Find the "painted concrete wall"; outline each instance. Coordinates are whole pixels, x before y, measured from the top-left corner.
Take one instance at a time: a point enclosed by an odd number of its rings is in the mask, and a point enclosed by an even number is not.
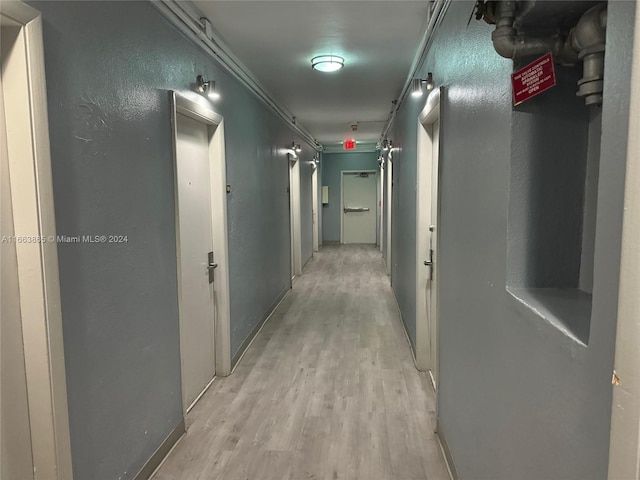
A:
[[[392,167],[393,183],[391,199],[392,208],[391,227],[391,279],[402,317],[410,342],[415,350],[416,322],[416,278],[415,274],[416,250],[416,225],[417,221],[416,206],[416,184],[417,170],[416,166],[417,150],[417,118],[424,104],[416,102],[406,104],[402,117],[397,119],[389,137],[395,146],[391,152],[393,168]]]
[[[293,140],[302,143],[286,126],[197,47],[185,39],[147,2],[31,2],[43,15],[57,232],[61,235],[128,235],[127,244],[59,244],[59,257],[74,478],[98,480],[131,479],[182,419],[177,295],[173,163],[168,90],[190,93],[198,73],[214,79],[223,97],[213,106],[226,120],[227,183],[233,188],[228,197],[232,348],[234,354],[289,286],[288,160],[280,151]]]
[[[323,236],[321,237],[323,242],[335,242],[339,243],[341,239],[341,172],[345,170],[378,170],[377,157],[377,153],[338,153],[324,154],[322,161],[322,186],[329,186],[329,204],[322,207]]]
[[[440,327],[440,381],[438,397],[440,431],[447,439],[460,479],[578,480],[606,478],[611,407],[611,391],[620,245],[630,67],[627,56],[631,49],[634,3],[623,1],[609,3],[605,89],[604,96],[594,264],[593,303],[588,346],[581,345],[533,313],[521,309],[505,289],[507,274],[508,209],[510,192],[511,157],[521,139],[511,135],[512,111],[509,78],[513,63],[496,55],[491,44],[491,27],[483,22],[467,22],[474,2],[452,2],[420,73],[432,72],[437,85],[444,85],[441,122]],[[415,338],[415,212],[414,201],[417,116],[425,103],[407,99],[389,136],[400,149],[394,157],[395,180],[393,230],[394,287],[409,334]]]

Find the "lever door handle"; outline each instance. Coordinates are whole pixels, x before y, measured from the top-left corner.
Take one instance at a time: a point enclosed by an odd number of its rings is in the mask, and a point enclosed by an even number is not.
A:
[[[210,263],[207,268],[214,269],[218,267],[218,264],[216,263]]]
[[[425,266],[429,266],[429,267],[433,266],[433,262],[431,261],[429,261],[425,260],[424,263]]]

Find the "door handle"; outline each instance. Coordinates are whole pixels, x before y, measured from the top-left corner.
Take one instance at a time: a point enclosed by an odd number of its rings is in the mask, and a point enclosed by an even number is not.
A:
[[[208,271],[209,283],[214,283],[214,269],[218,267],[218,264],[214,262],[214,257],[213,252],[208,252],[208,260],[207,267]]]
[[[364,212],[369,211],[371,210],[367,207],[356,207],[358,208],[347,207],[345,206],[343,210],[345,212],[343,213],[356,212]]]
[[[433,256],[433,249],[429,249],[429,258],[428,260],[424,260],[424,265],[430,267],[429,274],[429,278],[427,279],[432,280],[433,278],[433,269],[434,265]]]

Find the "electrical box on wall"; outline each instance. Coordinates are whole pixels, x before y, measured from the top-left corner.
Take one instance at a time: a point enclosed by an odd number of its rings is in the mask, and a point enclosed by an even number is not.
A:
[[[322,204],[325,205],[329,203],[329,195],[328,186],[322,186]]]

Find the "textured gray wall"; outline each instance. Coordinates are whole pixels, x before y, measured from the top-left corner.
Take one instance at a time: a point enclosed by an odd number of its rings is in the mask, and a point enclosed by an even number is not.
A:
[[[397,119],[389,136],[394,146],[392,153],[393,173],[391,236],[391,275],[396,297],[410,342],[415,350],[416,322],[416,276],[415,272],[416,252],[416,182],[417,170],[416,166],[417,150],[417,118],[424,104],[409,97],[403,108],[402,114]]]
[[[58,234],[67,235],[128,234],[127,244],[59,244],[59,257],[74,478],[96,480],[131,479],[182,419],[177,301],[172,142],[170,124],[169,89],[189,93],[197,73],[215,79],[222,97],[213,108],[225,117],[226,133],[227,179],[234,191],[228,196],[232,347],[234,353],[289,285],[288,161],[279,151],[293,140],[302,143],[284,124],[219,67],[204,52],[184,38],[147,2],[30,2],[43,13],[54,188]]]
[[[509,78],[513,63],[496,55],[491,44],[491,26],[475,21],[466,26],[474,2],[452,2],[420,74],[432,71],[437,85],[444,85],[441,126],[440,321],[440,379],[438,404],[440,428],[447,440],[461,479],[577,480],[606,478],[611,404],[611,374],[613,362],[627,122],[627,101],[631,71],[626,53],[631,49],[633,2],[610,2],[602,133],[591,328],[588,348],[580,345],[549,324],[519,308],[507,292],[507,227],[511,161],[512,147],[521,138],[511,136],[512,105]],[[415,232],[414,209],[416,118],[424,103],[407,99],[389,137],[402,149],[394,158],[396,185],[393,224],[394,286],[410,336],[415,334]]]
[[[374,151],[373,153],[338,153],[324,154],[322,161],[323,165],[322,174],[322,186],[329,186],[329,204],[322,207],[323,236],[321,237],[323,242],[340,242],[341,238],[341,172],[347,170],[378,170],[377,160],[378,156]]]

